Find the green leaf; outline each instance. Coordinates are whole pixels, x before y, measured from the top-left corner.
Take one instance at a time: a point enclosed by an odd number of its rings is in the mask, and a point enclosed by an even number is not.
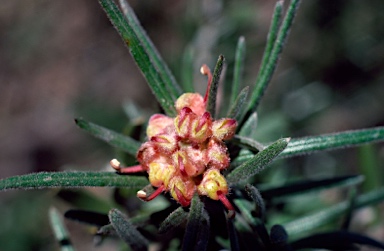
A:
[[[319,135],[317,136],[311,136],[300,138],[292,138],[288,145],[284,150],[278,157],[291,157],[303,155],[319,151],[328,151],[342,148],[353,147],[369,143],[372,143],[384,141],[384,127],[376,127],[374,128],[348,131],[336,133]],[[236,159],[236,163],[243,163],[252,159],[256,155],[249,153],[241,156]],[[252,141],[247,139],[247,140],[241,138],[242,142],[239,142],[244,145],[248,145],[248,147],[252,147]],[[237,135],[234,139],[234,142],[238,142],[239,140]],[[257,149],[255,144],[253,148]]]
[[[257,112],[253,112],[246,121],[239,132],[239,136],[246,137],[252,139],[252,137],[255,133],[257,127],[258,121],[258,119]]]
[[[238,40],[235,57],[234,68],[234,74],[231,93],[230,103],[234,106],[235,101],[237,97],[238,96],[236,96],[239,91],[240,86],[243,79],[243,74],[246,48],[245,39],[242,35]]]
[[[312,235],[310,236],[291,243],[291,246],[294,250],[311,249],[341,250],[360,250],[359,246],[361,245],[365,245],[377,248],[383,250],[384,250],[384,244],[377,241],[361,234],[344,231],[335,231],[333,232],[329,232]],[[358,246],[354,244],[359,244]]]
[[[296,182],[282,186],[274,188],[268,188],[260,189],[265,199],[268,200],[279,198],[284,198],[290,196],[302,194],[304,193],[318,191],[331,188],[338,187],[340,188],[343,187],[356,185],[360,183],[364,180],[364,176],[358,175],[351,176],[345,176],[333,178],[322,179],[316,180],[312,180]]]
[[[233,184],[238,183],[247,179],[253,176],[261,171],[279,154],[284,150],[288,143],[290,139],[288,138],[284,138],[278,140],[257,154],[251,159],[236,168],[226,176],[228,182]]]
[[[279,29],[279,25],[281,18],[283,1],[277,2],[275,8],[269,33],[267,41],[267,44],[258,76],[256,81],[255,88],[252,94],[247,110],[247,114],[244,118],[248,118],[251,113],[256,110],[267,87],[270,81],[275,70],[281,53],[284,46],[294,19],[300,0],[292,0],[280,28]]]
[[[67,188],[90,187],[122,187],[135,189],[139,189],[148,184],[148,180],[144,177],[129,175],[119,175],[113,172],[102,172],[80,171],[67,171],[63,172],[47,172],[33,173],[19,176],[15,176],[3,179],[0,180],[0,190],[19,189],[32,189],[55,188]]]
[[[123,213],[116,209],[112,209],[109,213],[109,218],[112,225],[121,239],[125,241],[131,248],[132,250],[139,251],[143,251],[148,250],[148,242],[146,238],[137,230]]]
[[[195,195],[192,200],[189,215],[187,226],[185,231],[182,250],[185,251],[191,250],[195,250],[195,246],[198,241],[197,239],[198,233],[200,226],[201,225],[204,218],[203,214],[204,212],[204,205],[201,201],[199,197],[200,196]]]
[[[249,91],[249,87],[248,86],[244,88],[243,88],[233,103],[227,114],[228,119],[229,118],[232,118],[238,120],[241,115],[241,112],[244,105]]]
[[[359,171],[365,178],[363,185],[363,191],[367,192],[368,191],[376,189],[382,186],[383,178],[382,180],[383,174],[382,168],[376,168],[380,166],[379,159],[380,159],[379,155],[376,151],[375,147],[372,145],[363,145],[358,148]]]
[[[188,212],[185,211],[183,207],[179,207],[168,216],[161,224],[159,228],[159,234],[164,234],[170,231],[183,224],[187,220],[188,216]]]
[[[63,222],[62,218],[56,208],[52,207],[51,207],[49,211],[49,214],[50,224],[53,230],[56,239],[60,245],[61,247],[61,251],[73,251],[75,250],[72,245],[66,228],[64,223]]]
[[[284,224],[283,225],[286,230],[290,236],[299,234],[307,232],[334,221],[343,214],[349,210],[350,205],[350,201],[344,201],[315,213],[305,216]],[[354,208],[355,209],[361,208],[369,205],[373,205],[384,201],[384,186],[383,188],[361,195],[357,197],[355,201]]]
[[[253,217],[252,212],[252,203],[247,200],[240,198],[238,198],[233,200],[234,203],[239,210],[241,214],[241,215],[248,224],[253,228],[261,223],[260,219]]]
[[[181,72],[182,86],[185,92],[189,93],[193,93],[196,91],[195,90],[193,82],[194,71],[193,73],[194,67],[193,68],[194,51],[192,47],[193,46],[187,46],[185,50],[184,51],[182,61]]]
[[[144,35],[137,32],[139,28],[138,24],[131,20],[136,18],[131,16],[129,21],[120,10],[113,0],[99,0],[102,7],[127,46],[132,56],[146,79],[148,84],[152,90],[153,93],[164,110],[169,116],[176,116],[176,111],[173,104],[175,100],[172,89],[174,86],[169,85],[163,78],[168,74],[160,69],[162,68],[156,68],[156,60],[152,56],[157,53],[147,51],[149,45],[142,41]]]
[[[212,82],[209,91],[208,89],[209,94],[207,102],[207,109],[206,109],[211,115],[213,119],[215,116],[216,108],[216,104],[217,92],[220,79],[222,70],[223,68],[225,59],[223,55],[220,55],[217,61],[213,74]]]
[[[152,63],[159,73],[161,78],[164,82],[167,89],[172,95],[173,98],[176,99],[182,94],[182,90],[178,85],[172,73],[152,42],[146,32],[141,25],[137,17],[132,9],[126,0],[119,0],[120,5],[128,23],[133,30],[144,47],[145,51],[147,52],[150,59]]]
[[[263,222],[265,218],[265,213],[266,209],[264,201],[258,189],[250,184],[248,184],[245,186],[245,190],[250,198],[255,202],[255,210],[258,216]]]
[[[290,157],[307,154],[318,151],[331,150],[342,148],[350,147],[354,147],[363,144],[376,142],[384,140],[384,127],[376,127],[374,128],[348,131],[336,133],[319,135],[320,136],[312,136],[300,138],[293,138],[289,143],[286,149],[281,153],[279,157]]]
[[[135,157],[138,150],[141,145],[141,143],[131,138],[121,134],[105,128],[95,124],[87,121],[81,118],[77,118],[79,119],[75,119],[76,124],[82,129],[89,133],[93,136],[102,140],[113,146],[123,150]]]
[[[228,233],[230,241],[231,250],[234,251],[240,251],[240,245],[238,236],[237,231],[235,227],[232,219],[227,219],[227,225]]]
[[[265,149],[265,146],[261,144],[261,143],[257,141],[247,137],[243,137],[238,135],[235,135],[233,139],[231,140],[235,143],[243,146],[244,147],[249,149],[253,151],[261,151]]]

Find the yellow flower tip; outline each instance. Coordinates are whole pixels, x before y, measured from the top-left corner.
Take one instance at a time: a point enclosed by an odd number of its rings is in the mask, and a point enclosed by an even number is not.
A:
[[[110,162],[110,166],[117,171],[119,171],[121,168],[120,164],[122,164],[116,159],[112,159]]]
[[[237,125],[237,121],[233,119],[227,118],[222,118],[224,119],[217,120],[213,122],[212,126],[212,130],[213,136],[220,140],[226,140],[230,139],[234,136],[236,129]]]
[[[223,175],[220,174],[219,170],[215,169],[210,169],[204,173],[203,179],[197,188],[200,195],[204,195],[214,200],[218,200],[220,199],[220,195],[226,195],[228,192],[228,186],[226,181]]]
[[[196,143],[201,143],[206,140],[206,139],[212,135],[211,127],[212,123],[212,120],[209,112],[205,112],[199,119],[194,120],[192,124],[190,136],[190,140]]]
[[[201,116],[206,110],[206,109],[203,97],[200,94],[196,93],[184,93],[176,100],[175,105],[177,112],[179,112],[185,107],[189,107],[193,112],[199,116]]]
[[[161,114],[155,114],[151,116],[148,123],[148,126],[146,131],[148,138],[150,138],[158,134],[165,133],[167,132],[167,128],[168,128],[173,125],[173,118],[171,118],[165,115]]]
[[[184,179],[179,176],[175,176],[171,181],[169,186],[172,197],[177,201],[183,206],[187,206],[189,205],[194,193],[195,193],[195,184],[189,179]]]
[[[166,186],[167,187],[170,181],[175,174],[176,170],[174,166],[166,162],[160,162],[163,160],[159,160],[159,162],[155,162],[151,162],[149,165],[149,172],[148,170],[149,176],[149,180],[152,186],[158,187],[162,185]]]

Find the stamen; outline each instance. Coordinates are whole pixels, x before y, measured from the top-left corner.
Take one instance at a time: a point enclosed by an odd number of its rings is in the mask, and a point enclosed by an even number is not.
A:
[[[122,173],[126,173],[124,174],[131,173],[143,172],[145,171],[141,165],[139,165],[128,167],[122,167],[120,163],[117,159],[112,159],[110,162],[111,167],[117,171],[117,172]]]
[[[145,201],[150,201],[157,197],[159,195],[164,191],[164,185],[162,185],[156,189],[152,194],[147,197],[146,198],[146,193],[142,190],[141,190],[137,192],[137,196],[141,199]],[[144,195],[145,195],[145,197],[141,197]]]
[[[235,214],[235,210],[233,206],[229,201],[225,195],[223,193],[219,192],[218,191],[218,195],[219,199],[227,209],[228,211],[227,217],[230,219],[234,218]]]
[[[213,79],[212,74],[210,68],[206,65],[204,64],[201,68],[200,70],[201,74],[206,75],[208,76],[208,80],[206,92],[204,98],[204,103],[206,103],[209,97],[209,93],[211,84],[212,82],[212,77]]]

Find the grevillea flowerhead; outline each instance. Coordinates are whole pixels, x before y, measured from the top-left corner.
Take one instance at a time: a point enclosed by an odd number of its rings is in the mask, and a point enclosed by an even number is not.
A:
[[[138,198],[148,201],[153,199],[164,191],[168,191],[174,199],[183,206],[189,206],[195,192],[215,200],[220,200],[229,211],[229,216],[234,216],[234,210],[226,196],[229,190],[227,182],[221,171],[229,167],[230,161],[227,147],[223,141],[233,138],[237,125],[236,120],[229,118],[214,120],[206,109],[212,77],[211,70],[205,65],[200,69],[204,75],[208,75],[208,84],[206,93],[204,97],[197,93],[184,93],[176,100],[175,105],[177,116],[172,118],[162,114],[154,114],[149,120],[147,131],[148,141],[142,144],[137,154],[139,165],[130,167],[121,167],[119,162],[115,159],[111,161],[111,166],[121,173],[132,173],[144,171],[148,172],[150,184],[158,189],[149,196],[141,189],[137,194]]]

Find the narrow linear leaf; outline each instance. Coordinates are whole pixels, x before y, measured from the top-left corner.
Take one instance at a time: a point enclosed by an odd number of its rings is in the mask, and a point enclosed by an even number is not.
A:
[[[80,171],[67,171],[63,172],[47,172],[33,173],[19,176],[15,176],[3,179],[0,180],[0,190],[21,189],[32,189],[55,188],[68,188],[91,187],[122,187],[135,189],[139,189],[148,184],[148,180],[144,177],[136,176],[121,175],[111,172],[102,172]]]
[[[235,227],[232,219],[227,219],[227,225],[228,233],[230,241],[231,250],[234,251],[240,251],[240,245],[238,236],[237,231]]]
[[[290,236],[295,235],[309,231],[333,221],[339,217],[343,214],[349,209],[350,205],[350,201],[344,201],[315,213],[302,217],[290,222],[283,224],[284,227]],[[358,209],[369,205],[373,205],[384,201],[384,188],[383,188],[361,195],[357,197],[354,205],[354,209]]]
[[[272,250],[287,251],[292,249],[288,246],[288,235],[284,228],[280,225],[274,225],[271,227],[270,234],[270,238],[271,244],[273,248]]]
[[[159,234],[164,234],[172,230],[186,222],[188,217],[188,212],[185,211],[183,207],[179,207],[168,216],[161,224],[158,231],[159,231]]]
[[[125,241],[132,249],[132,250],[139,251],[143,251],[148,250],[148,240],[137,230],[135,226],[133,226],[126,216],[118,210],[116,209],[112,209],[109,213],[109,218],[112,225],[121,239]]]
[[[384,127],[376,127],[374,128],[348,131],[336,133],[319,135],[320,136],[312,136],[300,138],[295,139],[295,138],[292,139],[285,150],[281,153],[279,157],[291,157],[310,153],[318,151],[327,151],[341,148],[352,147],[368,143],[378,142],[384,140]]]
[[[243,146],[244,147],[250,149],[248,150],[257,151],[261,151],[265,149],[265,146],[259,142],[250,138],[246,137],[238,136],[240,135],[235,135],[233,139],[232,140],[233,142]]]
[[[142,27],[137,17],[132,9],[126,0],[120,0],[119,3],[128,23],[140,41],[143,45],[146,52],[147,52],[150,59],[154,66],[158,71],[161,77],[164,82],[167,89],[172,95],[173,98],[176,99],[182,94],[182,90],[178,85],[172,73],[152,42],[148,35]]]
[[[229,118],[233,118],[237,120],[239,120],[239,118],[241,114],[242,109],[244,105],[249,91],[249,87],[248,86],[244,88],[243,88],[233,103],[227,114],[228,119]]]
[[[349,186],[356,185],[360,183],[364,180],[364,176],[358,175],[351,176],[346,176],[316,180],[295,182],[287,185],[281,186],[275,188],[271,188],[261,189],[264,199],[268,200],[296,195],[311,192],[327,189],[335,187],[344,187]]]
[[[68,232],[60,215],[56,208],[52,207],[51,207],[49,211],[49,216],[50,224],[55,235],[56,239],[60,245],[61,251],[73,251],[75,250],[72,245],[69,236]]]
[[[152,61],[150,56],[146,50],[146,46],[139,38],[134,28],[130,25],[125,17],[113,0],[98,0],[110,20],[120,35],[127,46],[132,56],[146,79],[148,84],[152,90],[153,93],[164,110],[169,116],[176,116],[176,111],[173,104],[175,100],[169,90],[170,86],[167,86],[161,74]]]
[[[255,88],[252,94],[251,99],[249,105],[249,110],[256,110],[258,104],[264,92],[268,82],[261,83],[261,78],[265,75],[266,69],[270,61],[270,57],[275,44],[276,44],[276,40],[279,29],[282,16],[283,5],[283,1],[277,1],[275,7],[274,12],[272,18],[272,20],[267,39],[266,45],[261,63],[258,75],[256,81]]]
[[[336,232],[331,232],[316,234],[296,241],[290,244],[294,250],[310,248],[320,249],[339,250],[361,250],[358,246],[353,244],[366,245],[384,250],[384,244],[366,236],[356,233],[349,232],[345,231],[334,231]]]
[[[210,219],[208,214],[206,210],[203,207],[203,212],[202,216],[201,223],[199,226],[197,237],[197,242],[194,249],[196,251],[207,250],[210,234]]]
[[[264,201],[258,189],[252,185],[251,184],[247,184],[245,187],[245,190],[250,198],[255,202],[255,210],[259,218],[263,221],[265,220],[265,213],[266,209]]]
[[[357,198],[357,191],[356,187],[353,187],[349,192],[349,197],[348,199],[349,203],[348,210],[347,210],[344,218],[341,224],[340,229],[345,231],[349,229],[352,219],[354,211],[356,196]]]
[[[234,67],[234,74],[231,93],[230,102],[233,106],[237,97],[238,96],[236,96],[239,91],[241,83],[243,79],[243,74],[245,59],[246,46],[245,39],[242,35],[238,40],[237,46],[236,49]]]
[[[192,46],[187,46],[184,51],[182,61],[181,72],[182,86],[184,91],[188,93],[194,93],[195,91],[194,85],[193,82],[193,69],[194,71],[193,63],[194,55]]]
[[[375,146],[371,145],[363,145],[358,148],[359,171],[365,178],[363,185],[363,190],[368,191],[373,190],[380,187],[382,184],[383,179],[382,178],[384,174],[381,168],[376,168],[381,165],[379,164],[380,159],[379,155],[376,151]]]
[[[365,144],[372,143],[380,142],[384,141],[384,127],[375,127],[373,128],[347,131],[329,134],[325,134],[316,136],[311,136],[300,138],[292,138],[288,145],[284,150],[278,157],[281,158],[293,157],[307,154],[319,151],[328,151],[332,150],[345,148],[354,147]],[[236,163],[243,163],[252,159],[256,155],[252,154],[244,154],[239,158],[235,159]],[[239,138],[235,135],[235,142]],[[250,146],[253,144],[247,144]]]
[[[244,199],[242,199],[238,198],[233,200],[234,203],[240,211],[241,215],[248,224],[249,225],[253,228],[261,223],[260,219],[258,219],[252,216],[252,211],[251,213],[252,207],[252,203]]]
[[[106,236],[117,235],[116,231],[113,226],[112,224],[108,224],[103,226],[97,231],[96,235],[102,236]]]
[[[241,128],[239,132],[239,136],[251,138],[252,140],[252,136],[255,134],[258,122],[258,119],[257,112],[253,112],[249,117]]]
[[[198,232],[200,224],[201,224],[203,219],[204,205],[201,201],[199,197],[200,196],[194,196],[192,200],[190,209],[188,222],[187,225],[184,236],[182,251],[194,250],[195,245],[198,240],[197,239]]]
[[[257,154],[253,158],[241,165],[236,168],[230,173],[227,176],[227,181],[233,184],[238,183],[247,179],[253,176],[263,170],[280,152],[284,150],[288,143],[291,138],[284,138],[278,140]]]
[[[209,90],[209,94],[207,104],[207,110],[211,115],[213,119],[215,117],[216,107],[216,102],[218,86],[220,81],[221,74],[224,64],[225,59],[223,55],[220,55],[217,61],[213,74],[212,82]]]
[[[138,150],[141,145],[141,143],[131,138],[121,134],[105,128],[95,124],[87,121],[81,118],[77,118],[79,119],[75,119],[76,124],[82,129],[89,133],[93,136],[102,140],[113,146],[123,150],[135,157]]]
[[[247,119],[251,115],[252,111],[256,111],[263,95],[269,83],[272,78],[274,72],[277,67],[278,61],[286,41],[296,13],[300,0],[292,0],[286,14],[284,19],[276,35],[277,28],[281,18],[282,1],[277,2],[267,43],[265,61],[261,67],[255,86],[255,88],[250,99],[249,105],[246,110],[246,114],[244,118]],[[273,42],[273,46],[272,50],[269,44]]]

